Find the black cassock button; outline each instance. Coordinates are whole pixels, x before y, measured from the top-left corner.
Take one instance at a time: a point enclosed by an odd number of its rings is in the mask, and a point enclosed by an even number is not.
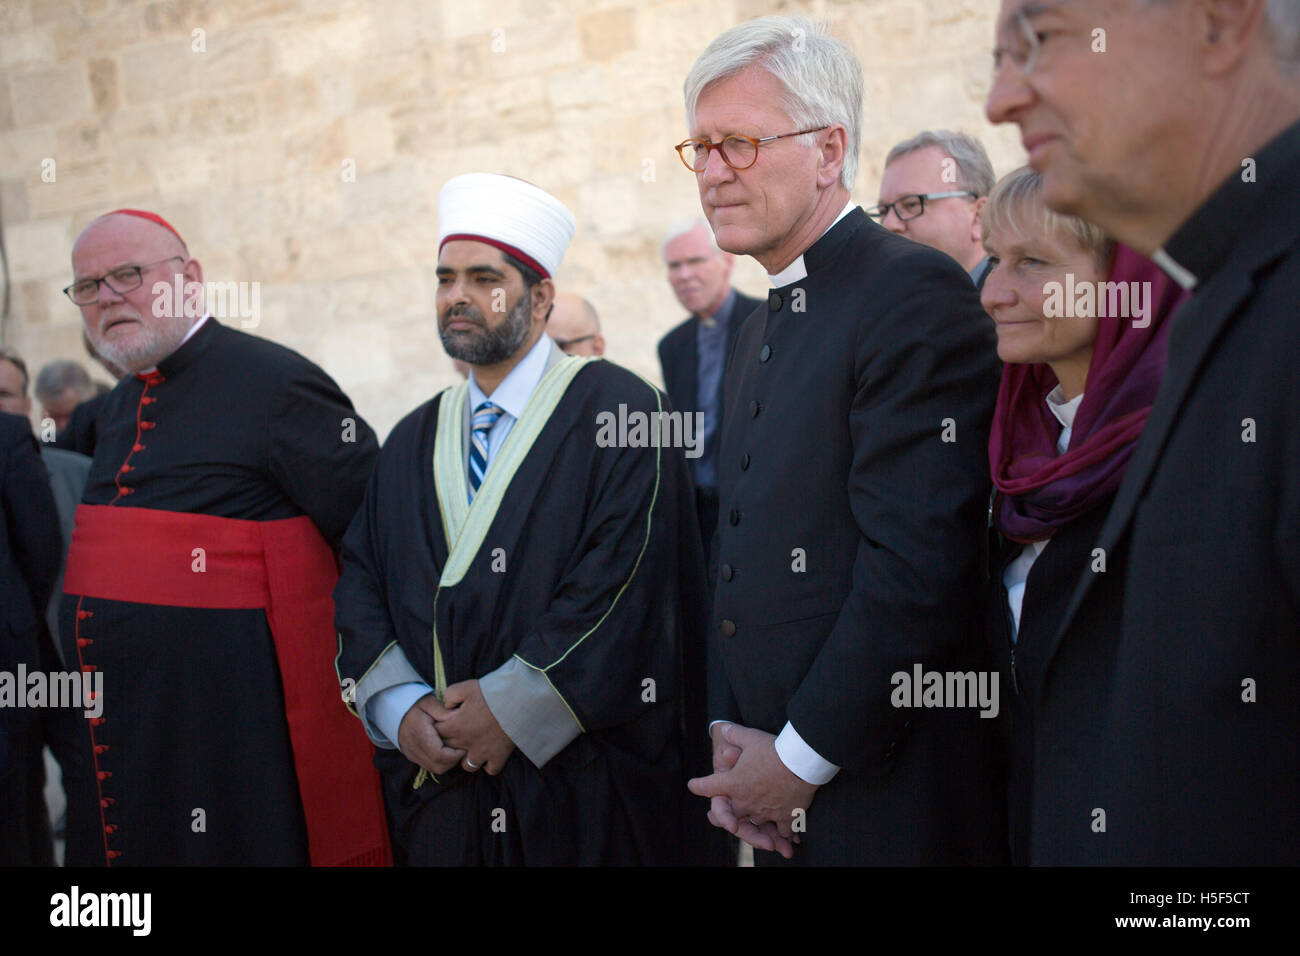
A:
[[[751,417],[757,417],[760,412],[762,407],[760,402],[753,400],[750,405]]]
[[[761,362],[765,363],[770,359],[772,352],[770,345],[764,345],[760,351],[759,357]]]
[[[733,508],[730,512],[729,517],[730,524],[734,526],[738,525],[740,520],[741,514],[738,510]]]
[[[781,310],[783,303],[783,298],[778,292],[771,292],[769,295],[769,311],[775,312]]]
[[[721,634],[725,637],[729,637],[734,635],[736,631],[736,626],[734,622],[730,620],[722,620],[720,627]]]
[[[723,564],[720,569],[720,574],[724,581],[731,581],[733,577],[733,568],[728,564]]]
[[[751,459],[749,453],[745,453],[742,457],[741,461],[741,465],[742,471],[747,470],[749,466]]]

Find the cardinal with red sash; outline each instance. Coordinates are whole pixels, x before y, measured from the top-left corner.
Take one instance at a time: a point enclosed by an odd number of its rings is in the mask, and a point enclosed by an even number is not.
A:
[[[110,394],[100,419],[98,443],[70,549],[59,623],[66,660],[86,675],[102,675],[102,698],[86,710],[87,773],[68,781],[68,865],[383,865],[390,859],[378,779],[371,763],[372,748],[348,715],[333,673],[332,589],[337,577],[336,547],[359,502],[377,453],[376,437],[329,376],[293,351],[226,326],[196,310],[203,271],[173,227],[156,214],[120,209],[91,222],[72,248],[73,282],[65,291],[79,308],[95,351],[130,372]],[[183,302],[169,294],[176,286],[188,290]]]

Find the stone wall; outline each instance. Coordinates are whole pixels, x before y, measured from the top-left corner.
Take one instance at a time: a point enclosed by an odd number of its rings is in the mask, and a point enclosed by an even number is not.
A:
[[[867,78],[862,157],[853,198],[873,203],[884,156],[891,144],[926,127],[959,127],[984,139],[1000,174],[1023,161],[1015,128],[991,128],[983,116],[997,0],[871,0],[799,2],[764,0],[377,0],[368,3],[321,0],[0,0],[0,196],[11,286],[10,314],[0,335],[35,367],[56,356],[81,356],[79,313],[59,291],[70,281],[69,251],[77,232],[99,213],[122,205],[155,209],[177,225],[210,280],[260,282],[261,316],[255,332],[303,352],[333,375],[382,435],[407,411],[456,378],[437,336],[433,305],[437,191],[446,178],[467,171],[497,171],[530,179],[574,209],[579,229],[556,281],[591,298],[601,315],[612,358],[657,381],[656,341],[682,317],[658,258],[659,236],[676,219],[699,211],[694,181],[671,148],[686,135],[680,84],[709,39],[743,19],[773,13],[805,13],[824,20],[858,52]],[[751,294],[767,286],[756,262],[738,261],[735,282]]]

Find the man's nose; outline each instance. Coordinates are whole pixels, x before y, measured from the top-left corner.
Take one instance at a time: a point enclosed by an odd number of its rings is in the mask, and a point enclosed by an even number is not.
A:
[[[710,149],[702,175],[704,183],[710,187],[722,184],[735,177],[735,171],[723,160],[720,148]]]
[[[100,278],[98,286],[98,302],[101,307],[111,304],[123,301],[125,295],[112,289],[106,279]]]
[[[1003,64],[995,73],[985,106],[986,116],[992,124],[997,124],[1018,121],[1018,114],[1033,101],[1033,92],[1026,81],[1022,72],[1012,64]]]
[[[897,216],[895,209],[891,206],[886,212],[881,221],[881,225],[888,230],[894,233],[901,235],[907,233],[907,228],[906,223]]]

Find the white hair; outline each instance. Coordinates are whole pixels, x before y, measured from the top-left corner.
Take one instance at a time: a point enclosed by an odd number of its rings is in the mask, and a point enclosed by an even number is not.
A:
[[[1267,0],[1261,31],[1270,41],[1275,62],[1282,72],[1292,77],[1300,77],[1300,4],[1293,0]],[[1148,7],[1169,2],[1168,0],[1141,0],[1142,6]]]
[[[1272,39],[1272,46],[1275,59],[1281,69],[1293,77],[1300,74],[1300,5],[1294,0],[1268,0],[1264,30]]]
[[[798,129],[840,124],[846,129],[846,148],[839,182],[851,190],[856,174],[860,145],[860,131],[864,82],[859,60],[844,43],[828,35],[824,26],[802,17],[769,16],[745,22],[717,36],[695,62],[683,85],[688,123],[693,127],[699,97],[709,85],[737,74],[758,63],[784,85],[785,93],[780,104]],[[813,145],[812,133],[798,138],[802,145]]]
[[[702,228],[709,246],[715,255],[723,255],[722,251],[718,246],[710,225],[704,217],[698,216],[681,218],[675,221],[664,234],[660,243],[660,259],[666,259],[667,255],[666,250],[667,246],[676,239],[693,231],[698,228]]]

